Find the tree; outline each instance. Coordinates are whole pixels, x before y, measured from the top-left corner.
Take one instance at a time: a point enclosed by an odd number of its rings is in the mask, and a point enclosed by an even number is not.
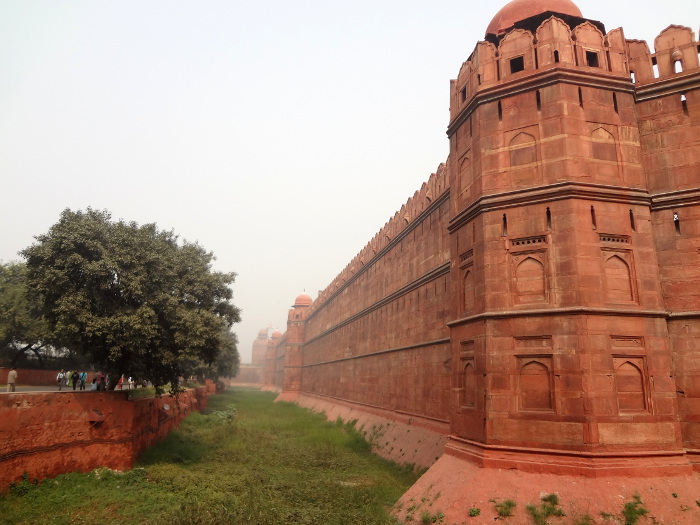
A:
[[[216,361],[213,375],[215,378],[222,377],[230,378],[234,377],[238,374],[240,366],[240,356],[237,347],[238,339],[236,334],[227,330],[221,333],[222,342],[221,347],[222,350]]]
[[[21,355],[27,352],[32,352],[43,367],[43,358],[40,350],[50,343],[51,336],[47,325],[42,316],[40,304],[28,292],[26,284],[27,270],[25,263],[11,262],[4,264],[0,264],[0,346],[3,356],[2,360],[11,366],[15,366]]]
[[[187,363],[197,359],[209,364],[213,363],[222,349],[221,331],[240,321],[240,312],[231,302],[235,273],[213,272],[211,266],[214,256],[195,243],[181,242],[173,232],[159,231],[155,224],[138,225],[134,222],[112,221],[109,212],[89,209],[83,211],[64,210],[59,220],[46,234],[36,237],[37,242],[20,253],[27,259],[28,283],[39,295],[47,322],[56,335],[66,346],[91,357],[93,363],[110,373],[112,387],[122,374],[152,382],[160,393],[168,382],[173,392],[178,390],[180,376],[187,372]]]
[[[201,383],[204,379],[217,379],[221,377],[231,378],[238,374],[240,363],[240,358],[237,347],[238,340],[236,334],[232,333],[227,328],[222,330],[219,335],[220,340],[219,345],[220,351],[216,358],[213,362],[208,363],[200,359],[192,358],[186,359],[183,367],[186,375],[196,376]]]

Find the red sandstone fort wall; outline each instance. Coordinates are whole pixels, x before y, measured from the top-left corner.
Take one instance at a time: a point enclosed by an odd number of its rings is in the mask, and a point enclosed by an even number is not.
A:
[[[644,42],[626,40],[621,28],[605,33],[602,23],[578,18],[550,16],[544,12],[478,44],[452,84],[448,160],[312,304],[294,304],[287,344],[278,346],[276,372],[285,365],[284,378],[275,380],[287,390],[353,405],[415,415],[451,426],[447,452],[489,466],[596,475],[620,468],[645,469],[645,473],[687,473],[700,453],[700,182],[700,84],[697,41],[689,28],[671,25],[656,40],[653,55]]]
[[[235,378],[229,380],[228,383],[235,386],[258,387],[263,385],[264,379],[264,370],[262,365],[240,365],[238,373]]]
[[[106,467],[117,470],[130,469],[141,452],[163,438],[193,411],[205,409],[208,398],[216,390],[210,381],[206,386],[181,393],[177,402],[169,396],[128,401],[126,392],[40,393],[13,393],[0,396],[0,490],[4,490],[10,483],[20,480],[25,472],[30,480],[54,477],[61,473],[78,471],[87,472],[98,467]]]
[[[442,165],[438,171],[378,233],[366,247],[323,292],[304,315],[305,323],[302,392],[413,415],[446,423],[449,416],[449,391],[450,387],[448,331],[446,324],[449,314],[449,247],[446,227],[449,213],[446,173]]]
[[[697,260],[700,249],[700,138],[700,92],[695,78],[700,69],[698,44],[691,29],[683,26],[670,26],[655,39],[653,55],[643,43],[630,41],[632,65],[635,69],[638,99],[637,107],[644,165],[652,198],[652,221],[659,264],[659,279],[665,307],[668,312],[667,330],[673,357],[672,369],[678,396],[678,411],[681,422],[683,444],[691,457],[697,458],[700,448],[700,304],[700,265]]]

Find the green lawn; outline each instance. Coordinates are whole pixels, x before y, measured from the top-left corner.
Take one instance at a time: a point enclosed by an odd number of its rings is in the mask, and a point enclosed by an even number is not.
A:
[[[38,485],[24,482],[13,487],[8,494],[0,496],[0,522],[10,524],[62,524],[95,523],[192,525],[225,524],[286,524],[361,525],[394,523],[388,511],[418,476],[409,469],[398,467],[371,454],[368,445],[351,425],[326,421],[325,417],[287,403],[273,403],[275,394],[245,390],[230,390],[225,393],[211,397],[206,413],[192,415],[162,442],[144,453],[137,468],[127,473],[100,470],[87,474],[66,474]]]

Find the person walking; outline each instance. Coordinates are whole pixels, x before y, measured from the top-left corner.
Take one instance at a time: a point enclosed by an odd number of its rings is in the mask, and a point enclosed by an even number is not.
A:
[[[84,371],[80,373],[80,390],[85,390],[85,386],[87,379],[87,372]]]
[[[16,390],[16,386],[17,374],[16,370],[13,366],[9,372],[8,371],[7,384],[7,392],[15,392]]]
[[[71,375],[71,380],[72,388],[75,392],[77,386],[78,386],[80,379],[80,375],[78,371],[74,370]]]
[[[59,391],[62,389],[64,383],[65,375],[64,369],[60,369],[62,370],[58,373],[56,378],[57,384]]]
[[[100,391],[106,391],[106,378],[104,374],[100,371],[98,371],[97,378],[97,390]]]

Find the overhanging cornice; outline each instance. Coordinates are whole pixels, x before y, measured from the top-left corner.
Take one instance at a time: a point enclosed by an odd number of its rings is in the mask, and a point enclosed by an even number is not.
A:
[[[450,138],[459,126],[464,122],[479,105],[497,101],[501,99],[522,93],[531,91],[559,83],[613,90],[619,92],[634,94],[635,90],[630,78],[603,74],[599,72],[582,71],[562,68],[557,67],[536,72],[530,75],[509,81],[501,82],[495,85],[487,87],[481,87],[463,109],[448,126],[447,134]]]

